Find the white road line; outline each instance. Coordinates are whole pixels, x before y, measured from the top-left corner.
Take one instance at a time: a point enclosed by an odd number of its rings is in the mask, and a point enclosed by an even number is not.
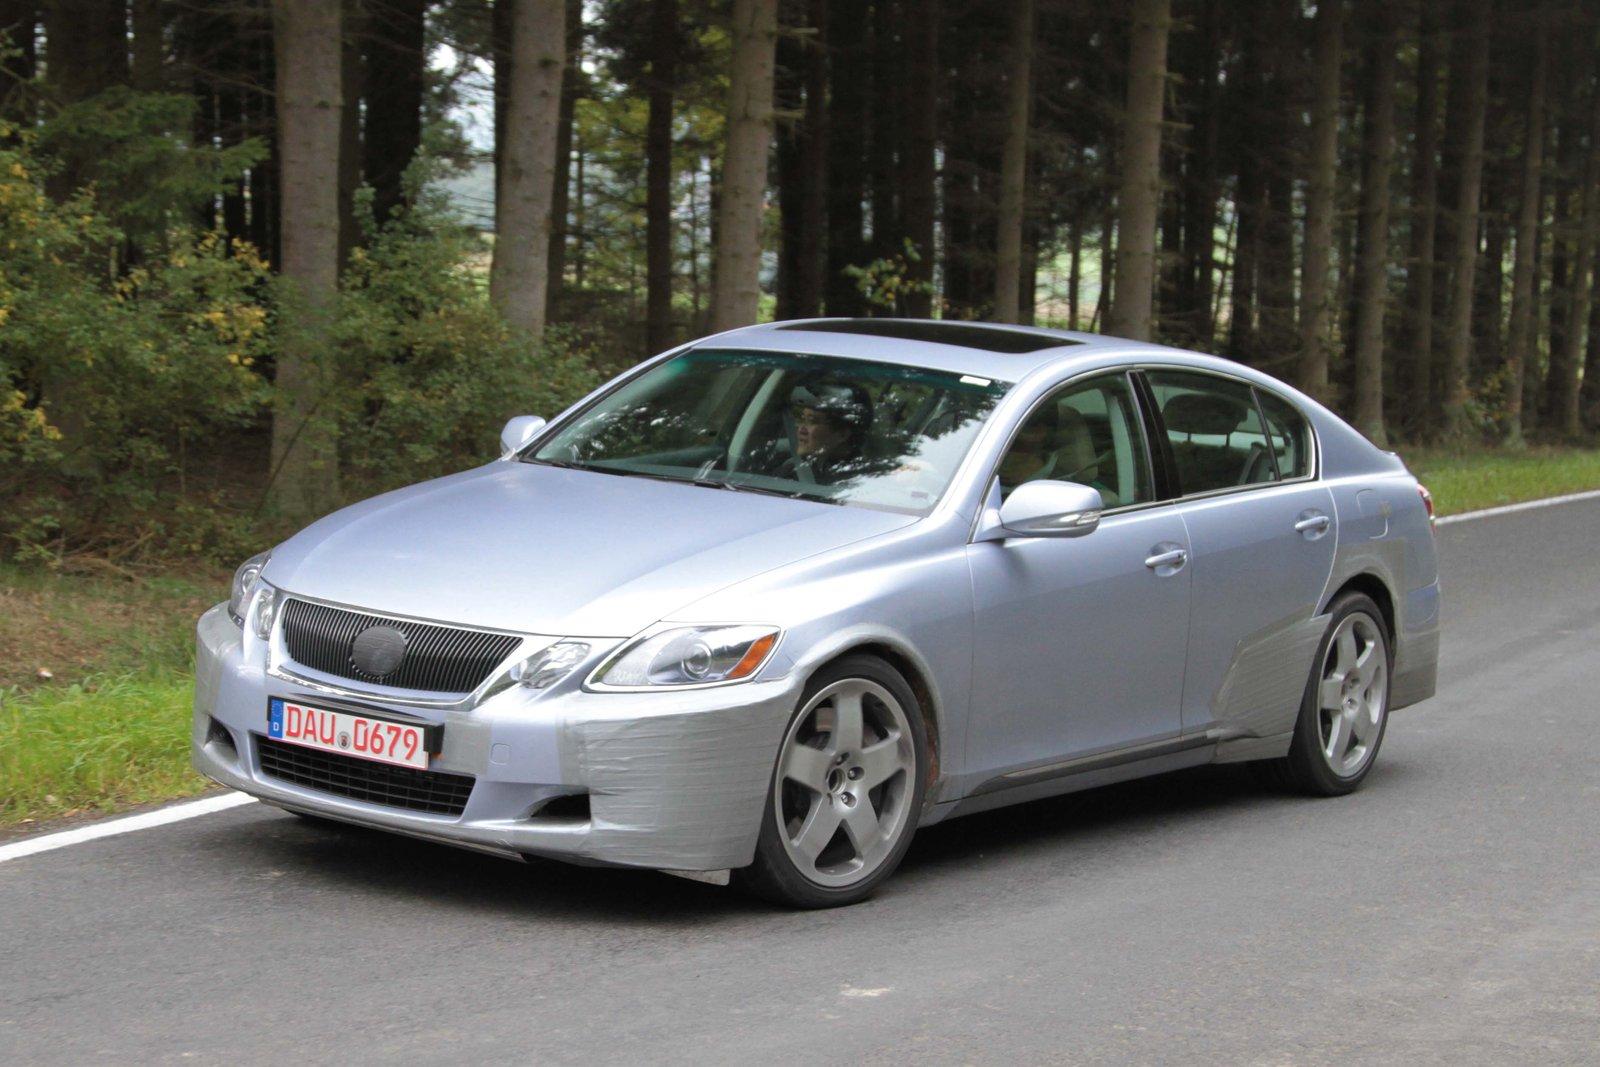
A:
[[[69,830],[42,835],[0,846],[0,863],[85,842],[185,820],[256,802],[254,798],[238,792],[231,792],[222,795],[169,806],[136,815],[113,819]]]
[[[1547,507],[1586,500],[1600,499],[1600,489],[1575,493],[1485,509],[1460,514],[1441,517],[1435,523],[1440,526]]]

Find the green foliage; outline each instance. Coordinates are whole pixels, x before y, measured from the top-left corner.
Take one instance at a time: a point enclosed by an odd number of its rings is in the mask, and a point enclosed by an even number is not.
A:
[[[71,527],[81,541],[114,510],[157,507],[152,484],[178,471],[187,449],[225,427],[239,426],[252,418],[266,396],[265,384],[252,368],[266,349],[266,313],[256,300],[267,271],[250,248],[228,248],[218,235],[169,230],[164,249],[131,269],[119,269],[116,254],[125,235],[104,215],[89,189],[60,202],[47,197],[33,139],[25,134],[0,147],[0,397],[0,489],[17,503],[0,515],[0,534],[29,545]]]
[[[911,263],[920,262],[922,257],[915,243],[906,238],[902,252],[875,260],[864,266],[848,266],[844,268],[846,274],[854,279],[859,290],[871,306],[882,309],[890,315],[908,315],[906,304],[907,297],[918,294],[931,294],[935,291],[931,283],[910,278]]]
[[[9,554],[50,558],[87,551],[140,560],[200,557],[224,562],[250,553],[279,533],[260,512],[268,477],[269,372],[293,307],[253,247],[188,228],[192,195],[216,195],[252,155],[190,151],[153,130],[188,114],[165,97],[114,92],[58,118],[43,136],[0,128],[0,498],[0,540]],[[432,164],[422,160],[411,175],[414,204],[377,229],[366,207],[367,243],[352,256],[336,305],[326,368],[339,387],[330,393],[327,424],[338,432],[351,497],[463,468],[495,456],[498,428],[513,413],[553,414],[597,383],[589,352],[557,330],[539,348],[507,327],[488,302],[480,240],[453,220],[441,198],[423,191]],[[67,195],[52,177],[69,168],[92,179]],[[141,243],[131,246],[125,225],[141,229]],[[105,142],[97,161],[84,145]]]
[[[343,281],[335,333],[342,375],[353,387],[344,399],[341,439],[345,467],[361,492],[385,489],[471,466],[495,455],[499,430],[509,416],[527,412],[551,416],[598,383],[588,359],[561,330],[548,331],[541,347],[508,327],[489,304],[481,272],[472,267],[481,250],[477,237],[454,220],[442,196],[425,191],[432,164],[424,160],[414,164],[408,181],[414,202],[375,231],[368,216],[368,245],[355,251]]]
[[[190,95],[139,92],[118,86],[92,98],[60,108],[39,130],[38,148],[53,173],[65,176],[77,187],[90,186],[100,215],[136,245],[163,241],[174,227],[185,228],[202,205],[227,189],[248,168],[266,157],[266,147],[255,137],[231,146],[198,149],[177,132],[193,129],[196,100]]]

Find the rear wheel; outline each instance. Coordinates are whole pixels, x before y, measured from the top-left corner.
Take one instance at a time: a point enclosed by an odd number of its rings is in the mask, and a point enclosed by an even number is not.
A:
[[[736,874],[741,885],[770,900],[798,907],[817,908],[851,904],[865,898],[893,872],[910,845],[924,796],[928,746],[922,711],[908,683],[893,667],[874,656],[850,656],[824,668],[808,685],[780,746],[753,864]]]
[[[1328,796],[1347,794],[1359,786],[1371,769],[1386,728],[1392,657],[1390,638],[1381,612],[1371,599],[1359,593],[1345,593],[1331,604],[1329,627],[1318,652],[1287,757],[1262,765],[1270,780],[1308,794]]]

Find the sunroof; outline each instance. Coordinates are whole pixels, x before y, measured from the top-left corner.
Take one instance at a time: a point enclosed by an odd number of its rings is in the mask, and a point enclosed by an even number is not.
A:
[[[882,337],[913,341],[953,345],[999,353],[1020,354],[1081,343],[1073,340],[1021,330],[981,326],[965,323],[936,320],[846,319],[786,324],[777,329],[811,332],[825,332]]]

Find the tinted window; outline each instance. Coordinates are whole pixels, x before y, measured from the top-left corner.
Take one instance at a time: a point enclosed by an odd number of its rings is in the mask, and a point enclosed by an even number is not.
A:
[[[1150,501],[1153,497],[1145,447],[1130,386],[1125,376],[1117,375],[1067,387],[1041,403],[1024,421],[1001,464],[999,474],[1003,497],[1021,483],[1039,478],[1075,482],[1099,489],[1106,508]]]
[[[1182,492],[1187,495],[1274,481],[1276,476],[1252,388],[1244,383],[1197,373],[1155,371],[1147,374],[1173,450]]]
[[[1309,424],[1299,411],[1287,402],[1272,394],[1257,390],[1267,420],[1272,448],[1276,456],[1279,476],[1286,479],[1303,477],[1311,474],[1311,440]]]
[[[681,481],[712,488],[780,494],[828,502],[925,514],[940,497],[1007,385],[984,378],[892,364],[789,353],[697,349],[655,365],[594,402],[524,460],[630,476]]]

